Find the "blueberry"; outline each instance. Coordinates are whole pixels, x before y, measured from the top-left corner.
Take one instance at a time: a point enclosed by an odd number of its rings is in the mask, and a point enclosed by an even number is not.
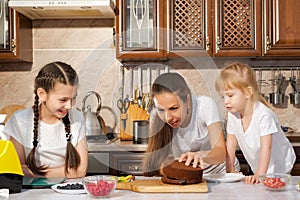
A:
[[[84,189],[83,184],[77,183],[73,183],[71,184],[67,184],[63,186],[57,186],[57,189],[68,190],[79,190]]]

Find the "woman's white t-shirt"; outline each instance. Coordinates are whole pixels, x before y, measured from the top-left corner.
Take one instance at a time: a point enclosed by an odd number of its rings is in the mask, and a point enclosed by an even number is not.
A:
[[[43,122],[39,120],[38,140],[38,144],[35,155],[37,166],[43,165],[51,167],[58,167],[64,165],[65,161],[65,157],[67,142],[65,128],[64,124],[61,120],[53,124],[48,124]],[[33,117],[33,110],[30,106],[29,108],[23,110],[19,110],[15,112],[7,122],[4,127],[3,131],[8,137],[12,137],[24,146],[25,156],[27,157],[33,147]],[[71,141],[75,148],[78,143],[85,137],[86,133],[85,125],[84,120],[82,113],[74,109],[69,111],[69,117],[70,121],[72,138]]]
[[[260,137],[267,135],[272,134],[272,147],[270,160],[268,168],[267,173],[286,173],[290,172],[296,159],[295,153],[293,148],[291,144],[285,135],[280,126],[277,118],[272,110],[260,102],[256,102],[254,108],[252,118],[249,126],[244,133],[240,115],[239,113],[228,113],[227,132],[229,134],[233,134],[237,137],[238,144],[244,155],[254,174],[258,169],[260,149],[261,149],[260,142]]]
[[[210,97],[204,96],[192,96],[192,117],[188,126],[184,128],[173,129],[172,152],[175,158],[179,157],[183,153],[187,152],[206,151],[211,150],[212,148],[209,137],[208,130],[208,126],[216,122],[221,122],[221,120],[217,105]],[[226,172],[226,167],[225,163],[217,165],[211,165],[207,164],[204,170],[204,173],[217,173]],[[238,162],[236,159],[237,170],[239,170]]]

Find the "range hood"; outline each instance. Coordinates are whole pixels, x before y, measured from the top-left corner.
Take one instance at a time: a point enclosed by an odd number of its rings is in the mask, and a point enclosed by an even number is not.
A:
[[[39,19],[75,19],[108,18],[115,18],[114,7],[114,2],[111,0],[8,0],[8,6],[14,9],[25,16],[32,20]]]

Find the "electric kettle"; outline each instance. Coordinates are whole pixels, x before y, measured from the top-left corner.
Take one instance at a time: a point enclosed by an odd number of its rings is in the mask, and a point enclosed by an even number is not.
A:
[[[87,132],[87,139],[92,138],[95,136],[103,135],[106,134],[106,128],[105,123],[102,117],[99,115],[101,108],[102,101],[100,96],[97,92],[93,91],[89,91],[85,96],[83,99],[82,104],[83,102],[82,111],[84,115]],[[96,112],[93,112],[91,106],[92,105],[85,105],[86,103],[86,99],[92,95],[96,96],[98,102],[98,106],[97,107]],[[86,110],[87,107],[87,112]]]

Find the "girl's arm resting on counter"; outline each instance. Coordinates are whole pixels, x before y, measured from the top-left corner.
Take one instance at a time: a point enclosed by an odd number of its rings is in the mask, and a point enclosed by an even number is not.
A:
[[[70,170],[69,171],[68,175],[67,173],[67,178],[73,178],[84,177],[86,174],[88,166],[88,148],[86,138],[84,138],[77,144],[76,149],[80,156],[81,161],[79,166],[77,170],[78,171]]]
[[[270,135],[261,136],[260,139],[260,143],[261,147],[259,157],[259,161],[258,168],[254,175],[246,177],[245,181],[248,185],[249,184],[259,183],[259,175],[264,174],[267,172],[268,167],[270,159],[272,146],[272,134],[268,134]]]
[[[260,144],[261,146],[259,158],[259,163],[258,168],[255,174],[262,175],[260,174],[264,174],[267,172],[270,160],[272,147],[272,134],[268,134],[270,135],[261,136],[260,139]]]
[[[25,153],[24,146],[20,143],[13,137],[10,137],[10,139],[14,145],[18,155],[22,168],[24,175],[24,176],[29,177],[34,177],[36,178],[41,177],[41,176],[33,174],[31,170],[28,167],[26,163],[26,158]]]
[[[235,153],[237,145],[237,140],[235,136],[236,135],[231,134],[227,134],[226,145],[226,172],[235,172],[235,167],[234,163],[235,159]]]
[[[47,172],[46,177],[59,177],[74,178],[78,178],[83,177],[86,175],[88,162],[88,149],[86,139],[83,139],[77,144],[76,149],[78,153],[79,153],[81,162],[80,163],[77,170],[71,169],[69,169],[67,174],[65,174],[65,166],[63,166],[55,168],[49,168]]]
[[[64,166],[59,167],[55,168],[51,168],[47,169],[47,173],[45,177],[62,177],[73,178],[84,177],[86,174],[88,162],[88,149],[86,139],[83,139],[77,144],[76,149],[80,156],[80,160],[81,160],[80,164],[77,170],[69,169],[69,173],[65,175],[65,170]],[[18,154],[24,175],[28,177],[41,177],[41,176],[33,174],[26,164],[26,160],[24,148],[22,144],[21,144],[16,140],[12,137],[10,138],[14,145]]]

